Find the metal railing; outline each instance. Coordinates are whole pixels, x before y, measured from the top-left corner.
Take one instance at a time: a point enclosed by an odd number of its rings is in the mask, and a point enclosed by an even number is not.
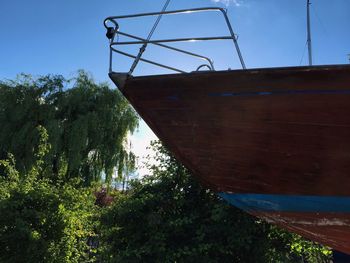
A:
[[[244,70],[246,67],[240,50],[238,44],[237,39],[227,15],[226,9],[217,7],[207,7],[203,8],[186,9],[167,11],[135,14],[129,15],[113,16],[107,17],[104,21],[104,25],[107,30],[106,36],[110,39],[109,72],[112,72],[113,52],[135,59],[129,73],[131,75],[138,62],[141,61],[170,70],[181,73],[186,73],[185,71],[177,68],[159,63],[151,60],[145,59],[141,57],[148,44],[155,45],[167,49],[182,53],[205,61],[205,64],[198,65],[197,70],[206,67],[210,70],[215,70],[212,60],[208,57],[191,52],[164,44],[162,43],[199,41],[218,40],[232,40],[241,65]],[[150,16],[158,16],[158,22],[162,15],[185,14],[200,12],[207,12],[212,11],[221,12],[224,18],[230,34],[225,36],[205,37],[180,38],[152,40],[143,38],[120,31],[117,20],[131,18]],[[138,45],[142,44],[139,54],[136,56],[118,49],[117,46],[126,45]],[[125,36],[134,40],[131,41],[115,41],[115,36],[117,35]],[[111,23],[113,27],[107,25]]]

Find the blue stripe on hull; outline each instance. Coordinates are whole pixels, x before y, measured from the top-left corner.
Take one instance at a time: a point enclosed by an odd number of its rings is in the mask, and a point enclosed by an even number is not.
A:
[[[245,92],[225,92],[209,93],[208,95],[212,97],[227,97],[246,96],[259,96],[280,95],[298,95],[305,94],[303,95],[316,94],[350,94],[350,90],[336,90],[330,89],[328,90],[289,90],[269,91]]]
[[[324,196],[314,196],[292,195],[282,195],[260,194],[239,194],[219,193],[220,196],[234,206],[247,211],[262,211],[266,212],[271,211],[278,212],[330,212],[345,213],[350,212],[350,197]]]

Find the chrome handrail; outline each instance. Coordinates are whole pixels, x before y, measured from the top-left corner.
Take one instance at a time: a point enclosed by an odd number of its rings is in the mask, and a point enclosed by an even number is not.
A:
[[[211,70],[215,70],[213,62],[211,59],[205,56],[201,55],[191,52],[187,51],[177,48],[162,44],[158,42],[152,42],[152,43],[149,40],[147,43],[150,43],[168,49],[172,50],[189,55],[193,56],[206,61],[209,63],[210,67]],[[136,36],[119,31],[118,30],[118,34],[139,40],[143,41],[145,41],[141,43],[146,43],[147,40]],[[118,42],[117,45],[118,43],[120,44],[122,42]],[[112,44],[116,42],[111,43]]]
[[[165,65],[149,60],[143,58],[139,58],[139,60],[140,60],[147,63],[155,65],[161,67],[181,73],[186,73],[186,72],[176,68]],[[113,51],[115,52],[131,58],[137,59],[137,56],[135,56],[125,52],[112,48]],[[112,72],[111,70],[110,72]]]
[[[246,68],[235,34],[228,18],[226,9],[218,7],[205,7],[201,8],[184,9],[168,11],[143,13],[129,15],[113,16],[107,17],[104,21],[104,25],[107,30],[107,36],[110,40],[110,44],[109,71],[112,72],[112,57],[114,52],[148,63],[179,72],[183,73],[184,71],[152,61],[135,56],[116,49],[114,46],[120,45],[143,44],[140,50],[141,54],[144,50],[146,44],[152,44],[193,56],[208,61],[209,65],[206,66],[211,70],[214,70],[213,62],[207,57],[177,48],[165,45],[160,43],[173,42],[193,41],[218,40],[223,40],[232,39],[241,65],[244,70]],[[186,14],[198,12],[204,12],[206,11],[217,11],[222,13],[225,19],[228,28],[230,32],[230,36],[210,37],[177,38],[173,39],[148,40],[119,31],[119,26],[116,20],[119,19],[123,19],[140,17],[161,15],[182,14]],[[134,41],[114,42],[114,39],[117,34],[123,35],[138,40]],[[106,24],[109,22],[113,23],[115,27],[110,27]],[[205,64],[198,67],[197,70],[207,65]]]
[[[218,37],[197,37],[185,38],[167,39],[143,41],[133,41],[117,42],[113,42],[110,44],[115,45],[124,45],[139,44],[148,43],[152,44],[157,43],[176,42],[189,42],[194,41],[213,40],[224,40],[231,39],[231,37],[229,36],[220,36]]]

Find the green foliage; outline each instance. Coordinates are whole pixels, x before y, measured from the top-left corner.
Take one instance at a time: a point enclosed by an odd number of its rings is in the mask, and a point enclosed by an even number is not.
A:
[[[34,155],[34,164],[26,176],[22,176],[15,168],[13,158],[1,161],[0,163],[4,169],[0,177],[0,262],[79,262],[90,262],[94,260],[92,248],[88,246],[87,240],[94,237],[94,211],[96,211],[94,204],[95,198],[88,189],[77,188],[77,183],[73,181],[58,185],[47,179],[43,179],[38,176],[43,169],[43,159],[49,150],[46,130],[42,127],[38,127],[39,141],[38,151]]]
[[[322,262],[318,259],[328,258],[322,252],[323,248],[310,242],[302,240],[300,237],[278,229],[226,204],[210,191],[200,186],[189,174],[187,170],[182,166],[159,144],[154,144],[157,164],[151,165],[152,175],[132,183],[131,188],[124,196],[119,196],[112,207],[106,211],[102,219],[104,241],[103,262],[302,262],[302,258],[307,258],[309,262]]]
[[[4,174],[0,174],[0,200],[7,198],[10,196],[10,192],[18,187],[19,178],[19,174],[15,167],[14,168],[15,162],[13,156],[14,155],[9,154],[8,159],[4,160],[0,160],[0,168],[2,168],[4,172]]]
[[[10,151],[16,158],[16,167],[22,174],[26,174],[35,161],[36,145],[40,145],[39,138],[39,133],[36,127],[43,126],[47,131],[51,148],[45,159],[42,173],[52,176],[52,179],[68,180],[74,177],[82,178],[86,184],[99,180],[104,173],[106,177],[106,181],[110,183],[113,172],[117,167],[132,166],[133,162],[129,162],[132,158],[125,148],[125,137],[136,128],[138,121],[137,115],[119,91],[110,89],[107,84],[97,84],[84,72],[80,71],[77,77],[69,82],[61,76],[47,76],[34,79],[27,75],[23,75],[17,81],[0,82],[0,134],[0,159],[5,159]],[[72,86],[67,88],[72,82]]]
[[[48,76],[35,79],[25,74],[17,81],[0,82],[0,262],[215,262],[304,262],[323,262],[330,257],[330,251],[323,247],[307,241],[298,236],[281,230],[228,205],[210,191],[200,186],[166,149],[156,142],[153,146],[156,152],[156,164],[148,163],[153,175],[132,183],[130,190],[124,192],[101,190],[92,192],[88,185],[98,185],[97,181],[105,174],[107,183],[111,183],[111,176],[115,169],[121,181],[125,181],[125,176],[135,167],[135,156],[126,149],[125,136],[136,128],[138,119],[132,108],[117,90],[112,90],[105,84],[97,84],[82,71],[75,80],[68,81],[59,76]],[[100,214],[104,210],[101,222]]]
[[[91,221],[93,210],[93,198],[88,196],[91,194],[85,190],[77,189],[70,185],[66,185],[62,188],[44,180],[39,180],[33,184],[31,188],[25,189],[21,187],[9,192],[9,196],[0,201],[0,248],[1,246],[0,259],[1,262],[25,262],[46,262],[86,262],[89,257],[88,250],[87,239],[93,235],[93,230]]]

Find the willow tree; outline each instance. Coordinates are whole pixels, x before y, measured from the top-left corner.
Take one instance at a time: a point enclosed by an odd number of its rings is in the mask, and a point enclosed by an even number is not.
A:
[[[0,82],[0,159],[6,158],[8,153],[12,153],[16,160],[17,170],[25,172],[33,165],[35,152],[39,141],[39,136],[36,127],[43,126],[48,132],[51,149],[46,156],[44,171],[42,175],[48,174],[53,175],[61,180],[66,180],[73,177],[81,177],[87,184],[103,177],[110,183],[114,171],[122,171],[121,167],[132,166],[132,155],[126,149],[126,138],[128,133],[133,132],[138,123],[138,116],[118,90],[112,89],[105,83],[97,84],[85,72],[80,71],[77,77],[71,80],[66,80],[62,76],[52,75],[36,78],[26,75],[22,75],[17,80]]]

